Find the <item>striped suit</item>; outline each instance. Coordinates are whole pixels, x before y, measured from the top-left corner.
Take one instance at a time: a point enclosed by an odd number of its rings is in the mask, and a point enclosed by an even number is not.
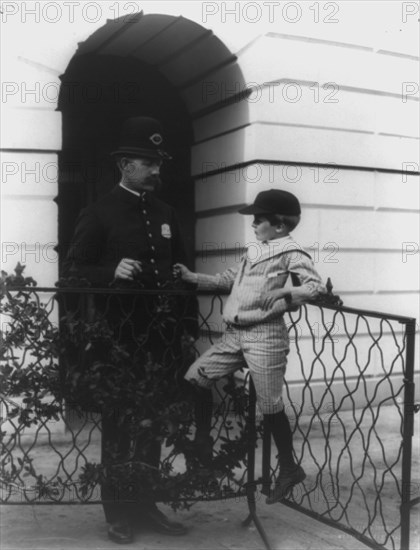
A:
[[[229,269],[220,274],[214,275],[198,274],[198,288],[208,290],[230,290],[231,292],[226,302],[223,318],[226,324],[226,329],[221,340],[204,353],[189,369],[185,377],[188,381],[194,381],[201,387],[208,388],[218,379],[234,372],[243,367],[248,366],[255,385],[258,403],[263,414],[272,414],[283,410],[282,389],[289,348],[289,337],[282,314],[294,305],[281,297],[268,307],[263,307],[265,298],[275,291],[284,287],[290,274],[294,283],[301,286],[309,299],[318,293],[324,291],[321,279],[314,267],[313,263],[289,235],[266,243],[252,243],[248,248],[237,269]]]

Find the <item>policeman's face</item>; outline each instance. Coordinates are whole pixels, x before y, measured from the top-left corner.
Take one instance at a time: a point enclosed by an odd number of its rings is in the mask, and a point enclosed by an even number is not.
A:
[[[154,191],[161,183],[159,175],[162,162],[160,159],[138,158],[123,158],[121,161],[121,168],[125,184],[130,188],[138,192],[149,191]]]

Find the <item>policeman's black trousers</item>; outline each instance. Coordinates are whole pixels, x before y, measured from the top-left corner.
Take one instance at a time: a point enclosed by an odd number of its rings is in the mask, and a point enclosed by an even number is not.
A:
[[[140,519],[142,511],[147,509],[154,500],[147,483],[140,483],[135,474],[128,476],[130,469],[128,462],[135,463],[139,461],[147,464],[154,468],[159,468],[161,448],[160,441],[146,441],[140,436],[133,438],[130,428],[133,419],[125,416],[123,411],[114,408],[103,412],[102,419],[102,465],[106,468],[105,479],[101,485],[101,495],[106,521],[110,523],[123,519]]]

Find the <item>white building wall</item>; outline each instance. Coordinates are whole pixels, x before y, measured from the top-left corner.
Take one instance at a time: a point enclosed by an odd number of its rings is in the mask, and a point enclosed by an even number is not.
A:
[[[58,3],[41,2],[10,2],[2,6],[1,68],[1,131],[0,148],[2,173],[1,186],[1,233],[2,249],[1,262],[3,270],[11,274],[18,262],[27,265],[24,274],[33,277],[40,286],[53,286],[58,278],[58,262],[54,248],[57,244],[57,205],[53,200],[57,195],[58,162],[56,158],[62,143],[61,113],[56,111],[61,76],[77,48],[77,43],[106,22],[107,12],[103,9],[98,22],[92,23],[96,17],[93,11],[87,12],[88,18],[81,17],[83,11],[72,13]]]
[[[213,273],[237,262],[237,257],[228,250],[253,239],[249,218],[234,213],[243,203],[251,202],[259,190],[276,186],[297,193],[303,205],[302,222],[293,235],[313,254],[321,275],[332,278],[334,289],[348,305],[418,317],[418,258],[419,212],[418,179],[404,170],[418,171],[418,33],[415,13],[410,12],[415,2],[338,2],[339,12],[332,16],[326,3],[319,3],[319,23],[307,3],[301,3],[302,17],[293,22],[293,12],[278,12],[271,22],[267,7],[258,21],[252,21],[252,11],[244,12],[243,2],[229,5],[237,14],[223,14],[222,3],[208,2],[138,2],[138,6],[148,13],[182,15],[210,30],[238,57],[188,86],[192,74],[205,70],[208,47],[219,48],[216,40],[197,45],[161,68],[168,78],[178,86],[194,122],[195,140],[192,151],[192,172],[195,178],[197,222],[196,227],[197,269]],[[40,13],[38,20],[28,14],[23,21],[23,6],[16,14],[6,13],[8,23],[3,25],[2,80],[8,85],[2,87],[2,213],[3,269],[11,273],[18,260],[27,265],[27,273],[44,285],[52,285],[58,276],[51,244],[57,241],[57,209],[53,199],[57,192],[54,168],[61,145],[61,115],[55,111],[59,79],[79,45],[114,16],[109,2],[96,2],[100,9],[97,21],[92,12],[83,18],[76,8],[73,22],[67,14],[53,23]],[[137,37],[134,24],[129,36],[118,43],[122,54]],[[226,104],[235,92],[253,88],[250,97]],[[208,243],[228,252],[224,254],[202,255]],[[332,24],[324,23],[328,15],[339,22]]]
[[[332,241],[339,245],[338,264],[331,262],[320,268],[327,275],[331,275],[337,292],[353,294],[350,305],[364,305],[419,316],[412,296],[417,278],[415,248],[418,243],[418,184],[415,176],[403,174],[403,165],[414,171],[418,165],[418,97],[408,83],[406,102],[401,96],[403,83],[418,82],[418,47],[412,3],[394,2],[381,3],[378,19],[378,3],[338,2],[335,8],[320,2],[317,14],[304,3],[289,7],[235,3],[147,2],[137,4],[146,13],[181,14],[215,33],[237,56],[241,74],[229,64],[181,92],[194,119],[196,144],[193,148],[192,171],[196,178],[198,252],[203,240],[216,240],[204,218],[208,217],[219,232],[218,214],[209,210],[236,206],[252,200],[258,190],[275,185],[296,191],[305,208],[303,221],[296,234],[308,248],[315,242],[321,247]],[[21,256],[22,241],[45,247],[56,240],[56,206],[50,202],[55,195],[54,164],[61,145],[61,115],[55,111],[59,79],[81,41],[86,39],[108,20],[118,15],[128,15],[121,6],[118,10],[107,2],[98,2],[99,9],[83,10],[83,6],[57,11],[42,2],[8,6],[3,15],[3,43],[8,46],[2,55],[2,186],[3,220],[2,241],[19,244],[18,258],[26,260],[28,272],[39,274],[44,285],[52,283],[56,275],[52,266],[34,266],[37,254]],[[205,70],[207,41],[203,51],[189,50],[161,70],[175,83],[181,83],[196,70]],[[228,170],[237,163],[252,163],[256,166],[238,170],[240,174],[222,174],[200,178],[200,173],[216,167]],[[345,264],[358,260],[375,268],[366,270],[366,276],[347,278]],[[254,88],[250,98],[225,106],[221,102],[243,87]],[[242,242],[249,236],[237,215],[224,217],[227,233],[238,223]],[[9,253],[2,257],[8,272],[14,267],[16,258]],[[338,173],[327,167],[318,168],[316,164],[339,164]],[[126,41],[129,48],[135,38],[135,26]],[[403,243],[407,243],[407,254],[403,263]],[[297,163],[295,168],[273,163]],[[207,115],[207,110],[215,105],[221,107]],[[42,214],[42,224],[37,223],[38,214]],[[13,243],[6,251],[17,250]]]
[[[197,176],[196,190],[197,210],[201,213],[197,225],[197,243],[218,242],[228,249],[253,238],[252,232],[244,227],[244,219],[231,213],[244,202],[251,202],[258,191],[272,187],[284,188],[297,194],[303,205],[302,223],[293,234],[313,253],[321,275],[332,278],[335,289],[349,306],[369,308],[418,317],[418,262],[419,206],[418,177],[405,172],[418,170],[419,146],[419,123],[418,96],[401,100],[402,82],[417,82],[418,62],[410,55],[385,53],[358,46],[356,32],[352,46],[294,37],[262,36],[238,55],[238,63],[253,91],[250,97],[195,120],[196,133],[200,141],[193,149],[193,173]],[[220,83],[229,78],[229,66],[213,76],[217,85],[206,89],[221,90]],[[205,269],[215,270],[221,267],[216,257],[206,262]],[[217,103],[222,97],[213,92],[201,103]],[[199,83],[193,96],[199,113]],[[235,76],[225,88],[235,90]],[[245,118],[244,101],[249,109],[249,118]]]

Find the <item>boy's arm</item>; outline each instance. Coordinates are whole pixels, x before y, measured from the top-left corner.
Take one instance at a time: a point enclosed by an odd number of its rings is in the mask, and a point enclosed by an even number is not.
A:
[[[293,287],[289,291],[290,294],[286,294],[285,299],[290,309],[296,308],[309,301],[316,300],[320,294],[326,293],[326,289],[319,274],[316,270],[313,261],[305,255],[298,252],[289,254],[287,267],[293,283]]]
[[[197,277],[198,289],[203,290],[213,290],[218,291],[222,290],[226,291],[230,291],[232,287],[238,270],[230,268],[222,272],[215,275],[211,275],[200,273],[196,273]]]
[[[320,276],[316,270],[313,261],[305,255],[298,252],[289,255],[287,268],[291,276],[294,287],[301,287],[302,293],[306,291],[308,294],[308,299],[315,299],[318,295],[326,292],[326,289]]]
[[[183,281],[196,284],[198,289],[203,290],[223,290],[230,291],[231,289],[237,273],[237,269],[228,269],[221,273],[214,275],[210,275],[202,273],[195,273],[190,271],[182,264],[174,264],[174,277],[180,277]]]
[[[262,307],[263,310],[274,309],[281,313],[288,310],[296,309],[303,304],[316,299],[321,294],[326,293],[326,289],[319,274],[316,270],[312,261],[306,256],[296,251],[287,255],[287,269],[291,275],[292,280],[294,287],[281,288],[268,292],[264,300]]]
[[[316,299],[321,292],[319,292],[310,286],[303,285],[303,286],[284,288],[273,290],[267,293],[264,298],[261,307],[263,311],[269,310],[273,312],[281,314],[287,311],[297,310],[303,304]]]

